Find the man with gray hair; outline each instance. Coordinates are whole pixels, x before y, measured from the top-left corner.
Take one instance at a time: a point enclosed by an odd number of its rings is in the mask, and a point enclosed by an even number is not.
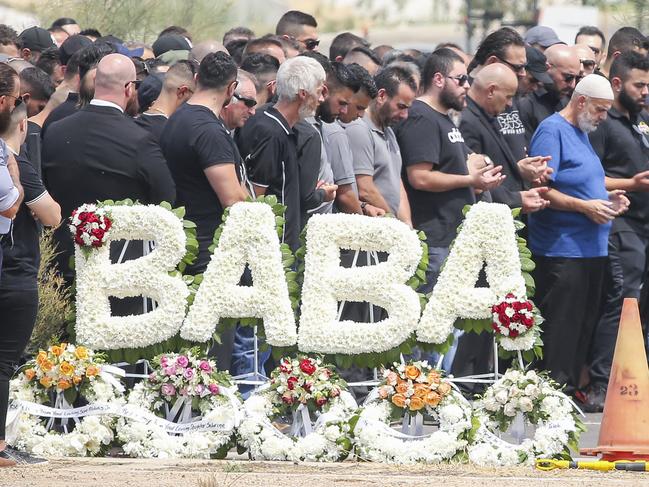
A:
[[[325,79],[325,72],[321,65],[313,59],[301,56],[284,61],[277,74],[276,89],[278,100],[275,104],[258,111],[246,124],[237,135],[236,140],[247,170],[249,180],[255,195],[275,195],[282,204],[286,206],[285,223],[282,241],[288,244],[294,252],[299,246],[300,222],[301,216],[299,178],[295,140],[293,128],[298,121],[314,115],[319,104],[325,100],[323,94]]]
[[[551,202],[548,208],[529,215],[529,240],[535,262],[536,302],[545,320],[543,326],[544,356],[540,364],[558,382],[566,385],[567,394],[575,394],[579,385],[580,373],[585,363],[593,328],[598,318],[608,253],[608,239],[612,220],[628,209],[629,201],[622,190],[606,191],[605,174],[599,158],[593,149],[588,137],[606,117],[614,97],[608,79],[591,73],[578,83],[567,106],[541,122],[532,139],[529,155],[550,155],[549,165],[554,171],[549,177],[549,189],[544,197]]]

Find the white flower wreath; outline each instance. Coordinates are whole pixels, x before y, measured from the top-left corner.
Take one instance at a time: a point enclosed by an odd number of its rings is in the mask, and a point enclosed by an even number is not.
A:
[[[472,426],[470,403],[454,388],[451,393],[434,409],[439,421],[439,429],[430,435],[414,436],[406,435],[390,427],[391,406],[388,401],[374,401],[370,395],[368,402],[361,410],[354,432],[357,456],[363,460],[387,463],[409,464],[416,463],[438,463],[452,458],[463,451],[468,444],[465,438]]]
[[[151,411],[160,407],[162,400],[146,388],[144,382],[135,385],[129,395],[126,409],[130,411],[129,417],[119,419],[116,429],[118,440],[123,443],[122,447],[125,453],[133,457],[152,458],[198,458],[209,459],[216,455],[223,448],[229,450],[236,427],[239,421],[241,404],[232,391],[222,387],[222,395],[214,396],[210,401],[212,408],[204,411],[199,421],[182,424],[176,424],[154,416]],[[137,411],[144,411],[140,416]],[[214,425],[219,425],[215,430]]]
[[[8,417],[7,442],[20,450],[29,452],[39,456],[93,456],[102,453],[103,448],[110,444],[114,438],[113,429],[116,419],[111,413],[115,407],[123,403],[124,399],[121,393],[115,386],[116,380],[111,378],[108,382],[99,376],[86,388],[84,398],[89,405],[69,411],[81,415],[87,410],[94,409],[96,414],[79,417],[72,416],[67,420],[71,427],[74,421],[74,429],[67,433],[58,433],[47,429],[47,420],[39,416],[40,412],[47,414],[55,411],[46,405],[42,394],[38,394],[33,382],[29,382],[22,373],[17,378],[10,382],[10,400],[12,405]],[[107,414],[95,415],[105,409]],[[65,408],[71,408],[69,404],[64,404]]]
[[[252,460],[319,461],[323,462],[340,461],[346,457],[351,448],[349,420],[356,409],[356,403],[349,392],[343,391],[331,404],[327,411],[319,416],[312,431],[301,438],[286,436],[273,425],[270,418],[273,408],[269,395],[262,390],[251,396],[244,403],[244,417],[238,431],[241,443],[248,451]],[[310,423],[306,428],[311,429]]]
[[[558,390],[553,382],[533,371],[523,372],[511,368],[499,380],[486,390],[483,396],[475,405],[474,413],[481,424],[468,451],[470,461],[481,466],[509,466],[519,464],[532,464],[536,458],[552,458],[566,452],[570,444],[576,441],[581,430],[581,422],[571,401],[565,394]],[[504,432],[515,419],[521,419],[519,427],[523,426],[523,418],[536,426],[533,438],[526,438],[518,445],[510,443],[496,435],[497,432]]]

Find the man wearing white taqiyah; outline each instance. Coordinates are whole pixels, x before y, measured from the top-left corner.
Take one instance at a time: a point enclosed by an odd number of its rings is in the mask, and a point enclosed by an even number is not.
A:
[[[545,320],[543,326],[544,356],[540,365],[550,372],[551,377],[567,387],[566,392],[574,395],[579,384],[580,371],[585,362],[593,327],[597,320],[608,251],[608,238],[612,220],[628,208],[629,201],[621,190],[606,192],[604,171],[597,155],[590,144],[588,136],[606,117],[613,100],[613,93],[607,78],[592,74],[582,79],[577,85],[570,101],[564,109],[542,121],[532,139],[529,156],[548,155],[552,157],[548,164],[555,172],[549,176],[547,198],[550,202],[549,208],[529,215],[529,234],[530,246],[537,266],[534,275],[537,286],[535,300]]]

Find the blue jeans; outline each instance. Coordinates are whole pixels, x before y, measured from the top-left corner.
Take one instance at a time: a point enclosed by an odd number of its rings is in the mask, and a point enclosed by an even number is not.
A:
[[[248,326],[237,325],[234,340],[230,373],[233,376],[241,375],[254,372],[254,327]],[[270,349],[262,352],[258,352],[258,368],[257,372],[262,375],[265,375],[264,365],[270,357],[271,353]],[[255,386],[247,384],[239,384],[239,390],[245,400],[255,388]],[[258,338],[258,347],[264,342]],[[256,379],[252,377],[249,379]]]

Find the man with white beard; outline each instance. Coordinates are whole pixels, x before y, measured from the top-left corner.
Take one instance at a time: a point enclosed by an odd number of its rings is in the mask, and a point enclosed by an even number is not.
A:
[[[591,146],[588,136],[606,117],[614,98],[610,84],[606,78],[592,74],[583,78],[577,85],[567,106],[541,122],[532,139],[529,156],[548,155],[552,157],[548,164],[554,171],[548,178],[549,190],[544,197],[551,202],[549,208],[529,215],[529,241],[536,265],[534,276],[536,283],[535,300],[545,320],[543,325],[544,357],[540,364],[558,382],[566,385],[567,394],[575,394],[579,386],[580,370],[585,363],[593,328],[598,318],[608,253],[608,239],[612,220],[627,210],[629,202],[622,190],[606,191],[605,175],[599,158]]]

